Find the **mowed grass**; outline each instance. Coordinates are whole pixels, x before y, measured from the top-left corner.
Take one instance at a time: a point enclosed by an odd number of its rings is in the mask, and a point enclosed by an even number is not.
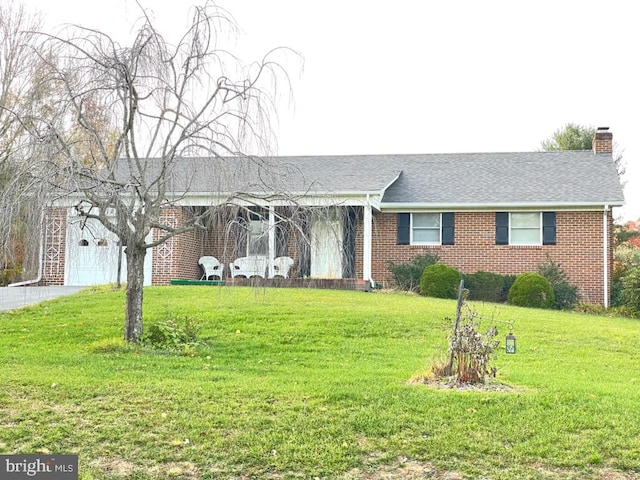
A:
[[[0,315],[0,454],[79,454],[81,479],[241,479],[478,478],[502,479],[575,478],[640,479],[640,321],[471,303],[481,315],[514,320],[519,352],[515,355],[497,354],[498,382],[511,386],[511,391],[457,391],[407,383],[444,356],[455,302],[408,295],[303,289],[259,289],[235,287],[150,287],[145,292],[145,321],[147,325],[167,315],[190,316],[203,321],[202,339],[208,344],[194,356],[179,356],[117,346],[123,330],[124,292],[98,289]],[[507,332],[507,326],[498,324],[502,338]]]

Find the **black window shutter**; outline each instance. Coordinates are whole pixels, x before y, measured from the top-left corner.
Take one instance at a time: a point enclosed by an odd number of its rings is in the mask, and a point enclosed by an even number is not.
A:
[[[442,213],[442,245],[455,245],[455,214],[452,212],[448,212],[446,213]]]
[[[556,212],[543,212],[543,245],[556,245]]]
[[[397,244],[402,245],[410,245],[410,213],[397,213]]]
[[[509,241],[509,212],[496,212],[495,217],[495,241],[496,245],[508,245]]]

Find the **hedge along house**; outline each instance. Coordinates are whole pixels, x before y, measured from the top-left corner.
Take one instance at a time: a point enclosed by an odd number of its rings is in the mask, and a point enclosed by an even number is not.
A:
[[[395,155],[277,157],[260,160],[248,158],[190,158],[183,161],[181,170],[174,175],[171,207],[165,209],[159,221],[177,227],[190,215],[210,212],[201,229],[178,236],[153,249],[145,266],[145,284],[167,284],[174,279],[198,279],[202,276],[197,260],[202,256],[213,256],[220,260],[226,277],[230,276],[229,264],[240,257],[265,257],[267,279],[276,275],[273,258],[287,256],[295,261],[286,281],[278,280],[277,284],[314,284],[361,288],[367,285],[392,286],[389,262],[404,263],[420,255],[436,253],[442,262],[469,274],[480,270],[510,275],[535,270],[549,258],[561,265],[571,282],[578,286],[582,301],[608,305],[613,258],[613,208],[623,204],[623,194],[612,156],[612,133],[601,127],[594,138],[593,151]],[[90,284],[115,282],[121,253],[116,239],[98,225],[82,225],[74,215],[73,198],[68,198],[52,207],[46,215],[41,284]]]

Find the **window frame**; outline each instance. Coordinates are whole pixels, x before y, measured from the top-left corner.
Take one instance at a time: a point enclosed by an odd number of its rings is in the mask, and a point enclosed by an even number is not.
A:
[[[442,239],[443,235],[442,231],[443,227],[443,223],[442,212],[411,212],[410,217],[410,223],[409,227],[410,237],[410,245],[415,245],[438,246],[442,245]],[[437,228],[438,232],[438,242],[420,242],[414,240],[414,229],[423,230],[435,230]],[[417,227],[414,226],[414,215],[438,215],[438,227]]]
[[[518,211],[516,212],[509,212],[508,240],[508,244],[514,246],[543,246],[543,211]],[[538,232],[538,239],[534,242],[528,242],[514,243],[513,236],[513,230],[533,230],[533,227],[514,227],[513,215],[519,215],[521,214],[538,214],[538,225],[536,228]]]

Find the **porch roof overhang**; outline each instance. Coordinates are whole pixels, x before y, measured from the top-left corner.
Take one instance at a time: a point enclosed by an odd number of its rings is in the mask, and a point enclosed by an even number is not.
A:
[[[230,205],[275,207],[284,206],[318,207],[339,206],[361,206],[368,205],[379,211],[383,192],[377,191],[370,192],[333,192],[324,194],[304,192],[292,192],[286,196],[268,195],[256,192],[212,195],[205,193],[197,193],[177,198],[174,203],[169,197],[168,202],[178,206],[202,206],[213,207],[231,204]]]
[[[370,206],[376,210],[380,210],[380,203],[384,193],[380,191],[346,191],[326,193],[292,192],[286,196],[274,195],[269,195],[259,192],[219,194],[213,194],[206,192],[191,192],[187,194],[168,194],[164,202],[166,206],[205,207],[220,207],[226,205],[277,207],[284,206],[318,207],[339,206]],[[85,198],[80,192],[76,192],[57,199],[51,202],[51,206],[58,207],[73,207]]]

